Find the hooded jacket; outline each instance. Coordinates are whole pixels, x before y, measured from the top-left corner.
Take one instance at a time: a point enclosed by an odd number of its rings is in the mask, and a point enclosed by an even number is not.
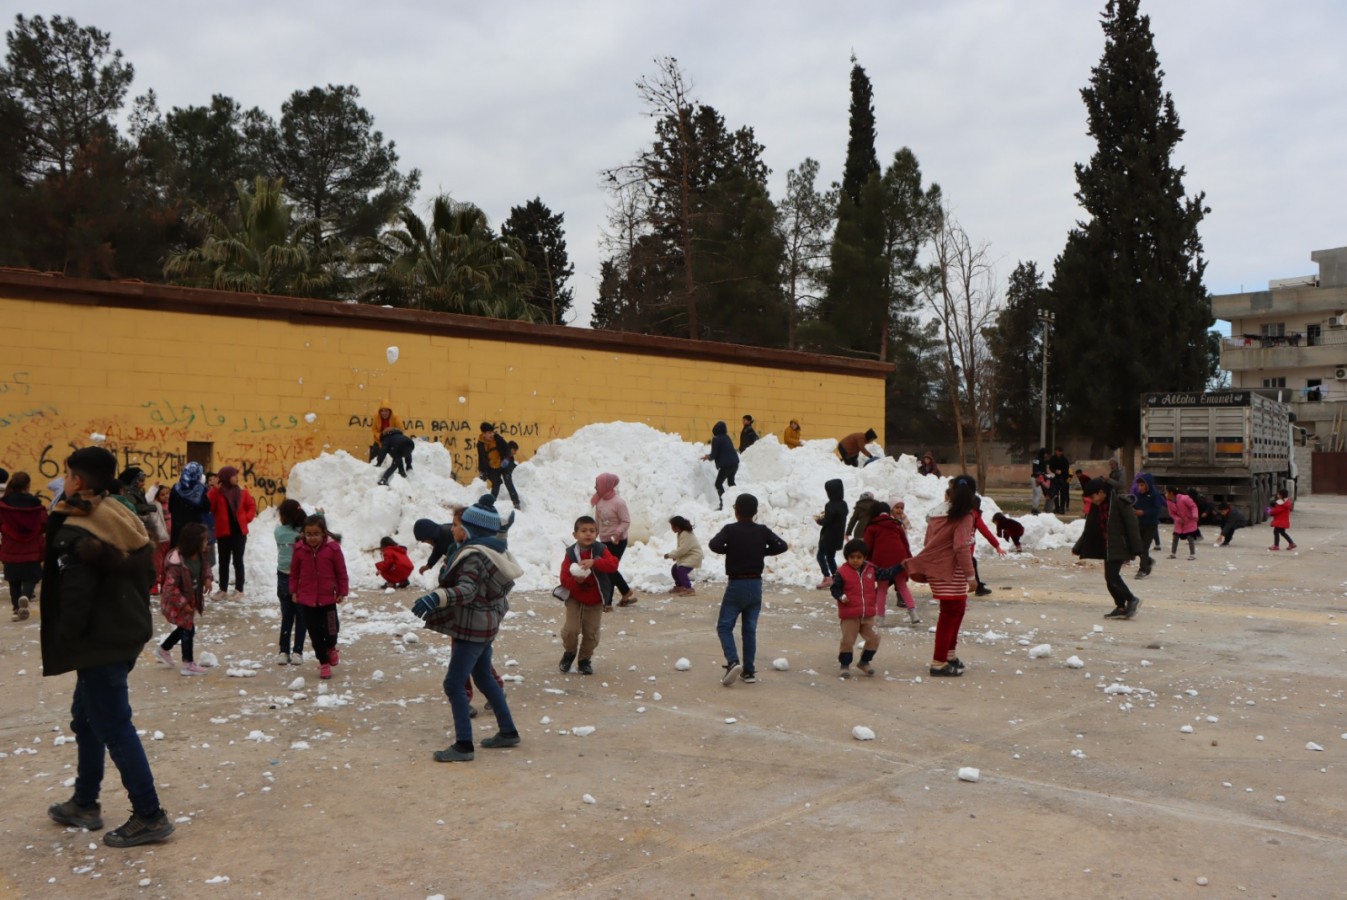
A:
[[[849,537],[863,538],[871,518],[872,512],[875,501],[873,497],[861,497],[854,504],[850,518],[846,527],[845,534]]]
[[[47,526],[51,537],[46,546],[41,624],[42,673],[47,676],[103,665],[134,662],[153,633],[149,604],[150,588],[154,578],[153,548],[141,520],[122,504],[108,497],[88,497],[90,509],[86,511],[63,501],[57,504]]]
[[[742,453],[754,444],[759,438],[751,420],[749,423],[744,425],[741,430],[738,452]]]
[[[48,511],[42,502],[32,494],[15,492],[0,498],[0,563],[42,562],[44,549],[43,537],[48,517]]]
[[[889,513],[882,513],[871,520],[864,533],[864,538],[869,554],[868,559],[879,568],[888,568],[896,564],[904,562],[912,557],[909,540],[903,527]],[[905,573],[899,573],[898,579],[906,579]]]
[[[204,611],[204,599],[213,584],[212,570],[207,560],[201,558],[201,576],[195,583],[192,578],[190,568],[178,549],[173,549],[165,559],[163,587],[160,599],[161,612],[170,624],[187,629],[193,629],[195,613]]]
[[[432,593],[438,598],[438,608],[426,618],[426,626],[458,640],[483,643],[493,641],[508,610],[508,594],[523,571],[503,544],[491,538],[475,539],[464,545],[444,568],[440,577],[440,588]]]
[[[1147,493],[1133,490],[1134,508],[1138,513],[1138,523],[1142,526],[1153,526],[1158,527],[1162,513],[1166,508],[1166,503],[1163,495],[1157,489],[1153,477],[1150,473],[1140,473],[1137,477],[1138,484],[1144,482],[1147,486]]]
[[[390,427],[402,430],[403,424],[399,416],[394,413],[388,400],[381,400],[379,405],[376,409],[372,424],[373,439],[372,443],[379,444],[381,439],[383,430]],[[390,414],[387,420],[380,419],[379,409],[388,409]]]
[[[594,508],[600,540],[607,542],[616,543],[626,540],[631,523],[629,510],[624,500],[617,494],[618,476],[608,473],[602,473],[596,480],[596,493],[590,498]]]
[[[718,421],[713,427],[709,451],[708,455],[717,469],[725,469],[737,467],[739,463],[739,455],[728,433],[728,427],[724,421]]]
[[[801,427],[796,420],[791,420],[782,432],[782,444],[789,449],[793,449],[799,447],[802,441],[802,434]]]
[[[1291,500],[1276,498],[1270,508],[1270,518],[1269,523],[1272,528],[1289,529],[1290,522],[1293,505]]]
[[[1198,511],[1196,503],[1187,494],[1179,492],[1172,501],[1166,496],[1166,505],[1174,527],[1174,533],[1180,535],[1187,535],[1198,530]]]
[[[826,494],[829,498],[819,522],[820,527],[819,550],[826,553],[839,551],[843,547],[848,510],[843,494],[844,485],[841,479],[829,479],[824,485]]]
[[[289,587],[296,603],[311,607],[333,606],[342,601],[350,591],[346,567],[340,544],[329,537],[315,548],[302,541],[296,543],[292,558]]]
[[[1141,542],[1139,526],[1131,495],[1108,491],[1102,504],[1092,505],[1080,538],[1073,547],[1073,553],[1082,559],[1103,559],[1109,561],[1128,560],[1141,554],[1144,547]]]
[[[414,567],[405,547],[396,544],[391,546],[381,548],[383,558],[375,566],[377,572],[385,581],[391,584],[398,584],[408,579]]]

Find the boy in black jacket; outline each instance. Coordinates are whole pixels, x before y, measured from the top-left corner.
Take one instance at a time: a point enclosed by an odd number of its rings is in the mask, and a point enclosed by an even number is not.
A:
[[[107,497],[116,475],[116,458],[100,446],[76,449],[67,460],[63,499],[56,504],[48,526],[49,539],[45,563],[41,647],[44,677],[77,672],[70,718],[79,749],[73,798],[48,808],[49,817],[60,824],[92,830],[103,828],[99,798],[106,754],[111,757],[129,794],[133,812],[126,824],[104,835],[104,844],[117,849],[165,840],[175,829],[159,803],[150,766],[132,720],[127,678],[153,629],[148,600],[154,575],[153,546],[140,519],[122,504]]]
[[[756,627],[762,604],[762,575],[765,557],[783,554],[788,548],[786,542],[764,525],[753,523],[758,507],[757,498],[749,494],[740,494],[733,503],[737,522],[725,526],[709,543],[710,550],[726,555],[725,566],[728,582],[719,612],[717,630],[727,662],[722,680],[724,686],[732,686],[739,677],[747,683],[755,683]],[[743,661],[741,665],[734,637],[734,625],[742,615]]]

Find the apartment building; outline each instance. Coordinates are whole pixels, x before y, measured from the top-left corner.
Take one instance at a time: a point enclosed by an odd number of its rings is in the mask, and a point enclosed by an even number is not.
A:
[[[1220,366],[1231,373],[1231,388],[1254,388],[1290,403],[1300,426],[1320,436],[1330,433],[1343,401],[1347,401],[1347,247],[1313,251],[1309,258],[1318,265],[1319,274],[1271,280],[1267,290],[1212,296],[1214,317],[1229,323],[1231,335],[1223,341]]]

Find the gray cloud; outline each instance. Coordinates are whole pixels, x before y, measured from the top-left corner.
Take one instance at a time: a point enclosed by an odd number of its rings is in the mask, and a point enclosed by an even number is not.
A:
[[[632,158],[652,134],[632,86],[664,54],[678,57],[702,100],[716,107],[732,126],[751,125],[766,148],[774,194],[781,194],[785,172],[810,155],[820,160],[826,181],[839,178],[847,137],[849,55],[854,51],[874,82],[881,164],[903,145],[913,148],[928,179],[938,181],[969,234],[990,244],[1004,277],[1018,260],[1034,260],[1047,272],[1078,216],[1072,167],[1092,152],[1079,93],[1102,50],[1099,0],[950,0],[946,2],[686,2],[678,6],[605,0],[564,4],[527,0],[498,4],[236,2],[223,7],[145,0],[131,5],[74,0],[60,12],[105,30],[136,67],[136,94],[154,87],[164,108],[205,103],[217,92],[273,113],[292,91],[326,83],[356,84],[383,134],[397,141],[403,165],[423,170],[423,201],[439,190],[482,205],[495,224],[535,194],[565,216],[578,298],[587,308],[595,293],[605,201],[597,171]],[[1203,228],[1210,290],[1220,294],[1311,271],[1310,250],[1347,243],[1342,147],[1347,126],[1340,86],[1347,83],[1347,60],[1327,36],[1347,34],[1347,7],[1333,0],[1305,0],[1292,8],[1208,0],[1145,4],[1167,82],[1188,135],[1178,154],[1190,193],[1204,189],[1212,211]]]

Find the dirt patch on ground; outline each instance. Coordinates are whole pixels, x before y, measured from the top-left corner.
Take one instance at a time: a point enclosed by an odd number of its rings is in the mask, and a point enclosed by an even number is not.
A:
[[[1182,896],[1208,890],[1212,896],[1338,897],[1347,874],[1343,757],[1347,750],[1343,520],[1347,501],[1314,496],[1296,506],[1297,554],[1266,552],[1267,528],[1242,530],[1229,550],[1200,544],[1196,561],[1160,559],[1151,579],[1131,582],[1145,603],[1135,621],[1111,621],[1099,565],[1076,566],[1065,550],[983,563],[994,596],[971,602],[959,653],[970,669],[961,680],[926,678],[935,609],[919,591],[920,628],[885,628],[876,678],[836,678],[837,619],[825,591],[769,589],[759,630],[760,684],[722,688],[714,620],[720,588],[704,584],[695,598],[652,597],[605,617],[594,677],[557,673],[559,605],[546,594],[520,595],[496,649],[511,705],[525,742],[515,750],[481,750],[472,764],[435,764],[430,752],[449,744],[450,713],[440,687],[449,642],[389,613],[408,607],[413,593],[363,595],[347,604],[348,623],[365,623],[320,700],[315,666],[276,667],[268,598],[211,606],[197,642],[226,663],[205,677],[185,678],[144,656],[132,676],[132,699],[166,808],[181,823],[170,843],[122,852],[103,847],[100,835],[66,830],[46,820],[45,806],[69,797],[76,755],[67,720],[73,676],[41,679],[36,620],[0,628],[0,784],[0,897],[255,896],[409,897],[648,896]],[[126,798],[110,766],[103,809],[111,827],[124,818]],[[226,677],[249,660],[263,663],[255,677]],[[477,739],[495,731],[489,712],[477,719]],[[976,784],[957,779],[960,766],[980,769]],[[875,741],[853,739],[855,725],[873,728]],[[1031,660],[1029,648],[1049,643],[1052,655]]]

